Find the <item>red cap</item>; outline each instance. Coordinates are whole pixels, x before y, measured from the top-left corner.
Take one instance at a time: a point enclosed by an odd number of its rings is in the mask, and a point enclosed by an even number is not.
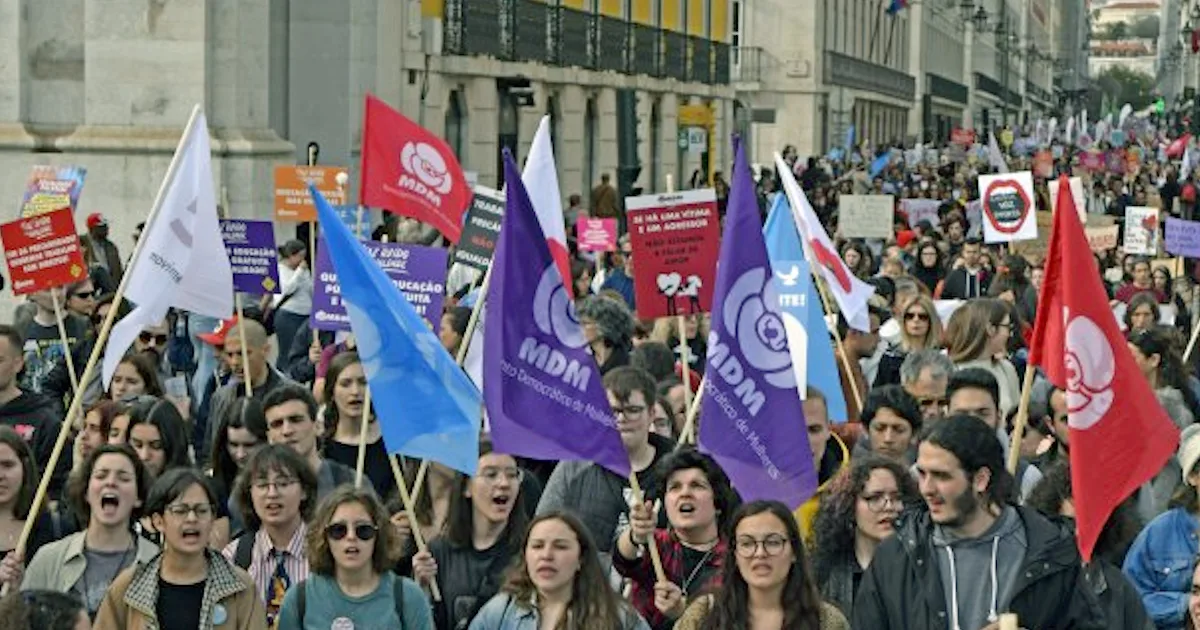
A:
[[[87,216],[86,221],[86,225],[89,230],[94,228],[98,225],[107,225],[107,222],[101,213],[92,213]]]
[[[220,347],[224,345],[226,336],[230,329],[237,324],[238,320],[236,316],[221,322],[213,332],[197,335],[199,339],[208,344],[213,346]]]
[[[896,233],[896,244],[902,248],[906,248],[916,237],[916,233],[911,230],[901,230]]]

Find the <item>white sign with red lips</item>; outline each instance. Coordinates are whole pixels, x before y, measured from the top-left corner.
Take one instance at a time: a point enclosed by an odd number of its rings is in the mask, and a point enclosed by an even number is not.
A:
[[[984,240],[987,244],[1029,240],[1037,238],[1037,223],[1035,219],[1036,206],[1032,174],[1028,171],[1014,173],[980,176],[978,181],[980,198],[982,207]]]

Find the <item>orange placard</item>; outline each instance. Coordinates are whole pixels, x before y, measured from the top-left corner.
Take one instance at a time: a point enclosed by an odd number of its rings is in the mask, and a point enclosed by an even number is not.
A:
[[[349,168],[334,166],[301,166],[285,165],[276,167],[274,173],[274,197],[275,219],[281,221],[308,222],[317,221],[316,211],[308,189],[310,183],[316,186],[332,206],[345,205],[347,194],[345,188],[339,187],[336,180],[338,173],[349,172]]]

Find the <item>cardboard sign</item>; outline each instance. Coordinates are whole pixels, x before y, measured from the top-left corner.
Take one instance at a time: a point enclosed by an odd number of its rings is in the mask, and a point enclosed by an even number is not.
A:
[[[1042,178],[1048,179],[1053,177],[1053,157],[1051,152],[1047,150],[1041,150],[1034,155],[1033,162],[1033,173]]]
[[[493,189],[482,186],[476,186],[473,191],[472,202],[465,216],[465,222],[453,259],[456,262],[485,272],[491,263],[500,231],[506,202],[505,195]]]
[[[1095,252],[1102,253],[1106,251],[1116,249],[1118,245],[1119,226],[1113,225],[1112,226],[1094,227],[1085,227],[1085,233],[1088,240],[1090,249]]]
[[[1128,254],[1153,255],[1158,252],[1159,226],[1159,212],[1158,208],[1130,206],[1126,208],[1123,251]]]
[[[1052,231],[1054,214],[1047,212],[1036,212],[1033,223],[1037,225],[1037,236],[1032,239],[1021,241],[1015,241],[1008,243],[1011,253],[1024,257],[1031,261],[1042,260],[1047,253]]]
[[[951,134],[951,143],[959,145],[963,147],[968,147],[972,145],[976,142],[976,133],[973,129],[953,128]]]
[[[24,295],[79,281],[87,277],[88,271],[84,260],[71,209],[63,208],[55,211],[21,219],[0,225],[0,239],[3,243],[12,288],[14,295]]]
[[[85,168],[78,166],[43,166],[33,166],[23,197],[20,216],[29,217],[48,213],[64,208],[76,209],[87,172]]]
[[[1168,217],[1165,221],[1165,247],[1167,252],[1174,255],[1195,258],[1200,258],[1200,221],[1190,221]]]
[[[280,282],[278,264],[278,252],[275,245],[275,239],[272,221],[258,221],[221,219],[220,224],[222,236],[233,274],[233,284],[236,291],[257,295],[280,293]]]
[[[710,188],[672,193],[626,198],[626,209],[630,238],[635,263],[635,298],[638,317],[645,319],[705,312],[711,310],[720,237],[720,230],[715,191]]]
[[[905,213],[908,218],[908,225],[913,228],[922,221],[929,221],[932,226],[936,228],[940,225],[939,209],[942,203],[940,200],[926,199],[903,199],[901,202],[901,210]]]
[[[311,222],[318,220],[308,187],[311,182],[332,206],[346,205],[346,189],[337,185],[336,177],[338,173],[349,173],[346,167],[326,166],[297,166],[285,165],[276,167],[274,171],[274,201],[275,219],[280,221]]]
[[[1091,171],[1098,171],[1103,169],[1105,165],[1104,154],[1099,152],[1086,151],[1079,154],[1079,162],[1082,167]]]
[[[1069,180],[1069,185],[1073,200],[1081,223],[1086,223],[1087,219],[1087,198],[1085,194],[1081,177],[1071,177]],[[1057,211],[1058,205],[1059,183],[1059,179],[1052,179],[1048,183],[1050,198],[1050,207],[1049,209],[1052,213]]]
[[[890,195],[844,195],[840,197],[838,213],[839,217],[839,232],[843,238],[874,238],[887,239],[892,237],[894,230],[894,198]]]
[[[981,175],[978,179],[979,192],[983,213],[983,230],[985,242],[990,244],[1034,239],[1038,237],[1037,222],[1033,218],[1035,207],[1032,174],[1028,171],[995,175]]]
[[[418,314],[422,315],[435,332],[440,324],[447,271],[447,250],[442,248],[370,241],[363,241],[372,258],[383,268],[385,273],[401,291]],[[314,269],[313,306],[309,323],[315,330],[351,331],[350,320],[341,299],[337,275],[323,242],[319,242]]]
[[[579,251],[615,251],[617,246],[617,234],[618,228],[616,219],[603,219],[584,217],[579,217],[576,223],[576,234]]]

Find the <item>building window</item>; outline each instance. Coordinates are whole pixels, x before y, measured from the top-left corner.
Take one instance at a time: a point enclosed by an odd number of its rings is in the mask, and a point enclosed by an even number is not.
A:
[[[585,112],[583,145],[584,143],[583,188],[589,192],[593,189],[596,166],[597,109],[595,97],[590,97],[587,102]]]
[[[647,191],[655,191],[660,183],[661,127],[661,108],[660,99],[656,97],[652,100],[650,119],[649,142],[650,180],[649,185],[645,187]]]
[[[555,156],[559,156],[559,149],[558,144],[560,119],[558,98],[557,94],[550,94],[547,98],[546,114],[549,118],[549,131],[551,140],[552,150]]]
[[[740,64],[740,47],[742,40],[743,25],[742,22],[742,4],[741,0],[732,0],[731,7],[730,40],[733,53],[733,58],[732,62],[735,66]]]
[[[461,163],[465,162],[464,150],[466,142],[466,108],[463,102],[464,95],[460,87],[450,91],[445,118],[445,137],[450,147]]]

